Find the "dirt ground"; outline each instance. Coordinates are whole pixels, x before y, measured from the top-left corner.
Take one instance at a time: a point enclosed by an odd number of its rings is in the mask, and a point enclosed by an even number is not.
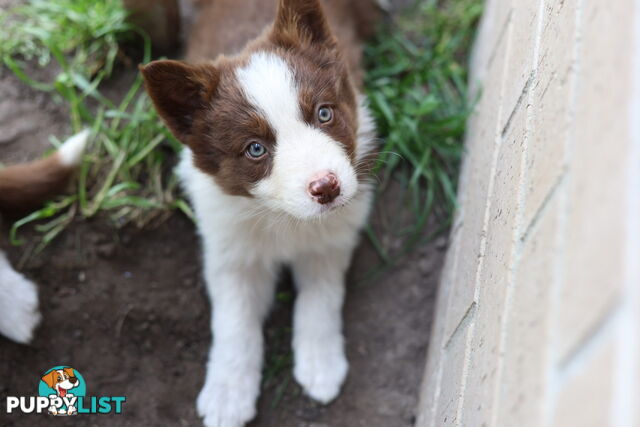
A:
[[[50,426],[53,418],[45,415],[7,415],[4,409],[6,395],[36,395],[40,374],[54,365],[72,365],[86,378],[88,396],[126,396],[123,415],[82,415],[70,419],[54,418],[54,424],[80,426],[201,426],[195,411],[195,399],[203,383],[206,356],[212,339],[209,329],[210,310],[200,272],[199,243],[192,222],[178,212],[154,230],[117,229],[106,219],[74,222],[70,228],[39,255],[31,256],[36,234],[27,230],[27,245],[8,247],[5,223],[0,241],[15,266],[38,284],[43,321],[31,346],[21,346],[0,337],[0,426]],[[293,287],[284,273],[277,300],[265,329],[267,348],[264,383],[254,427],[399,427],[412,425],[430,331],[436,287],[446,245],[444,237],[419,247],[397,265],[371,277],[379,261],[370,243],[363,238],[348,277],[349,289],[344,314],[350,373],[339,399],[325,407],[305,397],[291,375],[290,331]],[[9,163],[39,157],[49,146],[48,135],[68,136],[66,111],[51,98],[24,86],[5,69],[0,73],[0,162]],[[377,208],[393,212],[398,207],[391,195],[385,197]]]

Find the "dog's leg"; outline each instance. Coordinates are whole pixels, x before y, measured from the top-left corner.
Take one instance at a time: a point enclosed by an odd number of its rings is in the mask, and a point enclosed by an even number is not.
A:
[[[198,412],[207,427],[242,427],[256,415],[256,401],[259,394],[263,353],[262,325],[274,293],[275,275],[268,267],[258,265],[230,270],[228,266],[213,267],[219,263],[220,255],[216,254],[205,257],[205,276],[213,304],[212,325],[214,344],[211,349],[208,362],[205,383],[197,401]]]
[[[348,363],[344,353],[344,341],[342,333],[342,307],[345,293],[344,276],[349,263],[351,252],[338,250],[322,255],[314,254],[301,256],[292,264],[294,277],[298,291],[294,312],[294,330],[293,343],[295,363],[294,376],[311,398],[326,404],[337,397],[348,370]]]
[[[0,251],[0,333],[14,341],[21,343],[28,343],[32,339],[33,331],[39,322],[41,317],[38,311],[38,301],[37,288],[33,283],[23,276],[15,271],[9,263],[3,252]]]

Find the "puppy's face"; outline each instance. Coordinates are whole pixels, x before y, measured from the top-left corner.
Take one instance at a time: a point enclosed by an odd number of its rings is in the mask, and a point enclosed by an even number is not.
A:
[[[356,136],[358,126],[356,96],[345,65],[317,0],[300,1],[280,0],[275,24],[260,38],[249,45],[241,55],[231,58],[220,57],[212,64],[195,66],[173,61],[156,61],[142,68],[147,89],[159,113],[177,138],[192,149],[196,167],[213,176],[226,193],[254,198],[260,206],[286,213],[300,219],[310,219],[348,203],[358,190]]]

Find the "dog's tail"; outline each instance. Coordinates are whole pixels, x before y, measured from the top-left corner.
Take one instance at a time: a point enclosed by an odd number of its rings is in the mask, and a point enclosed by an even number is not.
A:
[[[89,130],[83,130],[63,143],[59,150],[49,157],[39,160],[24,164],[10,166],[0,170],[0,212],[11,213],[21,213],[38,207],[46,200],[62,192],[67,184],[69,179],[80,162],[89,136]]]

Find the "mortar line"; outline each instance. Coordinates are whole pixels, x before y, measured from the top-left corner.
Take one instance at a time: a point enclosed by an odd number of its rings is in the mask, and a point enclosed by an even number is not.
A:
[[[559,375],[565,378],[569,376],[568,372],[575,372],[578,366],[586,360],[590,354],[594,352],[597,346],[595,343],[605,340],[607,335],[613,335],[609,332],[613,327],[620,315],[620,308],[623,304],[622,296],[618,296],[606,307],[603,313],[592,326],[584,335],[567,353],[563,358],[558,361],[557,367]]]
[[[529,75],[522,89],[514,107],[511,111],[509,117],[506,122],[501,132],[501,135],[504,139],[511,125],[513,120],[521,105],[524,99],[529,99],[528,95],[533,77],[533,69]]]
[[[446,341],[443,347],[446,350],[457,335],[459,331],[464,329],[474,318],[476,311],[477,304],[474,300],[469,306],[463,316],[461,320],[456,327],[449,338]]]
[[[433,427],[437,426],[436,425],[437,410],[440,402],[442,375],[443,377],[444,361],[445,353],[444,348],[441,347],[438,351],[438,363],[436,383],[436,389],[434,392],[434,396],[431,411],[432,412],[430,417],[431,423],[429,424]]]
[[[562,187],[567,175],[567,170],[563,165],[563,169],[561,172],[552,184],[542,201],[539,208],[537,209],[528,225],[524,223],[524,215],[523,218],[522,224],[524,231],[519,237],[519,240],[525,242],[529,237],[533,230],[544,215],[551,201],[559,190]]]
[[[487,70],[489,70],[497,54],[498,49],[508,31],[510,31],[509,27],[511,22],[512,18],[513,9],[511,9],[507,15],[505,21],[500,30],[500,32],[493,47],[488,61],[486,67]]]

